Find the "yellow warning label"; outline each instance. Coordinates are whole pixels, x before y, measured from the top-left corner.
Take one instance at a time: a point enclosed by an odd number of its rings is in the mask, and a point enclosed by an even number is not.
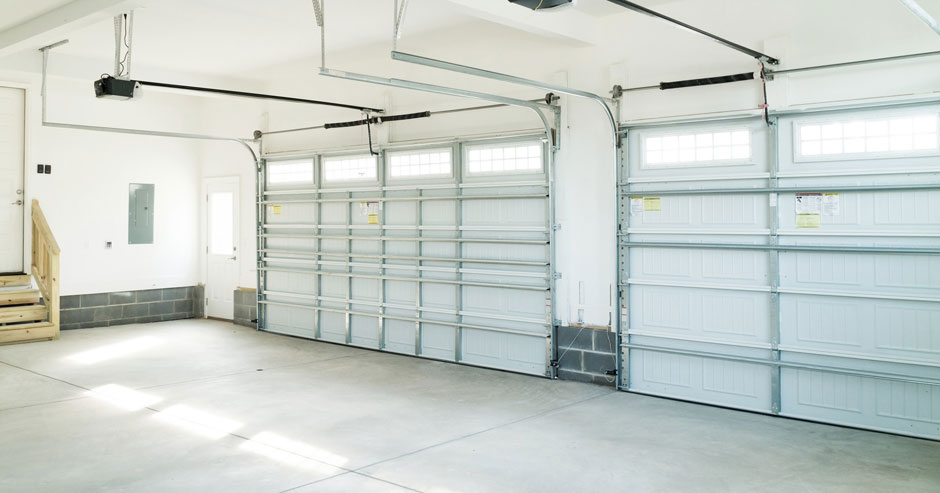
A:
[[[368,217],[368,224],[379,224],[378,218],[378,214],[369,214]]]
[[[798,228],[819,228],[821,224],[820,219],[820,214],[796,214],[796,224]]]
[[[661,211],[661,199],[658,197],[643,197],[643,211]]]
[[[273,207],[272,205],[273,214],[276,215],[280,215],[281,213],[281,206],[279,205],[274,205]]]

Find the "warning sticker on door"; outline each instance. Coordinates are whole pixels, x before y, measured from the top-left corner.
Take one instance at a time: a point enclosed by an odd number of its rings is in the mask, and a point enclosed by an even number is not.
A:
[[[380,210],[380,203],[376,201],[371,201],[369,202],[360,202],[360,211],[363,216],[375,215],[379,214]]]
[[[280,215],[281,213],[282,206],[278,205],[274,205],[273,207],[272,205],[272,213],[275,215]]]
[[[369,214],[368,217],[368,224],[379,224],[378,218],[378,214]]]
[[[819,228],[821,224],[820,214],[796,214],[796,224],[798,228]]]
[[[824,193],[822,197],[822,214],[828,216],[838,216],[841,214],[840,199],[839,193]]]
[[[638,215],[644,211],[644,197],[630,197],[630,205],[631,215]]]
[[[654,211],[661,211],[661,201],[660,197],[630,197],[631,215],[636,215],[643,212]]]
[[[822,193],[797,193],[795,197],[795,210],[796,214],[820,214],[822,209]]]

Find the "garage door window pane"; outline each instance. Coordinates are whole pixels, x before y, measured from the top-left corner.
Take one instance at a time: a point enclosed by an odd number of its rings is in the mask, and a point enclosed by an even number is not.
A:
[[[389,174],[391,178],[424,177],[433,177],[450,176],[452,172],[452,152],[448,148],[422,151],[394,153],[389,153]]]
[[[364,155],[362,156],[349,156],[329,158],[324,158],[323,162],[324,174],[324,178],[325,182],[347,181],[372,180],[377,179],[377,161],[375,156]]]
[[[798,155],[811,160],[834,158],[846,155],[889,155],[894,156],[919,155],[940,150],[940,124],[938,124],[938,114],[926,114],[886,118],[860,119],[821,123],[811,123],[797,124]]]
[[[702,165],[731,164],[750,161],[751,155],[751,135],[749,129],[744,128],[725,131],[690,133],[650,136],[643,139],[643,167],[648,168],[685,166],[692,167]]]
[[[467,174],[522,173],[540,172],[542,168],[542,146],[538,143],[518,143],[509,145],[493,145],[473,146],[468,148],[466,170]]]
[[[314,180],[314,164],[312,159],[306,159],[304,160],[273,162],[267,164],[268,176],[268,183],[272,185],[303,184],[312,184]]]

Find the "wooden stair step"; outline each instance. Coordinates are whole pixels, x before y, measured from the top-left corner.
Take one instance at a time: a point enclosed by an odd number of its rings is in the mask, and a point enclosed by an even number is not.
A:
[[[28,274],[14,274],[12,275],[0,275],[0,287],[13,286],[31,286],[31,276]]]
[[[0,344],[8,344],[44,340],[51,340],[57,338],[58,334],[54,324],[47,322],[41,322],[39,323],[23,324],[11,326],[6,326],[0,327]]]
[[[17,290],[0,290],[0,306],[21,305],[31,305],[38,304],[40,299],[40,293],[38,289],[19,289]]]
[[[0,307],[0,324],[6,324],[23,322],[45,321],[48,311],[46,306],[40,305],[28,305],[26,306],[16,306]]]

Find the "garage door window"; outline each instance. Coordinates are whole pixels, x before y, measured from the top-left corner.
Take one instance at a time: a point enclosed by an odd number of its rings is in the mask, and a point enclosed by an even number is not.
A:
[[[853,156],[867,158],[923,155],[936,153],[940,148],[940,127],[937,113],[883,118],[864,118],[849,120],[796,123],[797,153],[801,161],[814,161],[840,159]]]
[[[305,159],[303,160],[298,160],[275,162],[271,162],[267,164],[268,178],[269,185],[285,185],[312,184],[314,181],[314,163],[312,159]]]
[[[643,141],[643,168],[689,167],[746,164],[751,161],[751,133],[746,127],[712,132],[702,132],[674,134],[664,134],[646,137]]]
[[[512,144],[486,145],[468,147],[467,156],[466,172],[471,175],[505,173],[509,174],[526,173],[538,173],[542,171],[543,164],[542,155],[542,145],[538,142],[521,142]]]
[[[367,155],[359,155],[357,156],[347,156],[327,158],[323,158],[324,181],[329,182],[375,180],[377,177],[377,160],[375,156]]]
[[[388,153],[389,177],[394,178],[439,177],[452,176],[452,153],[450,149],[434,149],[419,151]]]

